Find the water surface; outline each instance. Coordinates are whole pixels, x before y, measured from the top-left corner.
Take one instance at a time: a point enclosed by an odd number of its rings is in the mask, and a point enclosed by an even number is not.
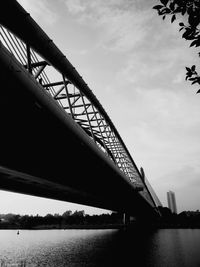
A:
[[[128,230],[69,230],[21,230],[18,236],[16,230],[0,230],[0,262],[2,266],[21,266],[22,262],[27,264],[24,266],[52,266],[61,267],[66,266],[75,267],[79,267],[83,266],[88,267],[120,266],[163,267],[200,267],[200,229],[163,229],[154,231]]]

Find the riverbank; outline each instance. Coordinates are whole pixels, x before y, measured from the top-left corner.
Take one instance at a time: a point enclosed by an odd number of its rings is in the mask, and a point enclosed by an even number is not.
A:
[[[0,230],[69,230],[67,229],[76,230],[82,229],[83,230],[98,229],[96,230],[107,229],[125,229],[123,228],[130,229],[144,229],[148,231],[149,230],[162,229],[200,229],[200,227],[199,226],[177,225],[146,225],[132,224],[128,225],[120,224],[97,225],[79,225],[73,224],[75,225],[62,225],[64,226],[56,225],[40,225],[32,227],[22,227],[12,226],[0,227]]]
[[[61,229],[65,230],[70,229],[119,229],[123,227],[123,225],[121,224],[115,225],[117,224],[95,225],[78,225],[74,224],[76,225],[64,225],[64,226],[44,225],[33,227],[32,229],[38,230],[53,229]]]
[[[59,229],[63,230],[72,229],[120,229],[124,227],[124,225],[122,224],[114,224],[96,225],[79,225],[75,224],[73,225],[41,225],[30,227],[22,227],[14,225],[15,226],[10,225],[4,226],[6,227],[1,226],[0,229],[1,230],[44,230]]]

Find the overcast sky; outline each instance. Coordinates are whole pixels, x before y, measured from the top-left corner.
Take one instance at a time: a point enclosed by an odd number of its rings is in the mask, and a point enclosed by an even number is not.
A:
[[[189,82],[185,82],[185,66],[190,66],[198,63],[197,50],[189,47],[189,43],[181,38],[177,24],[170,24],[169,20],[163,21],[152,8],[159,1],[147,0],[41,0],[20,0],[21,5],[25,8],[61,50],[75,67],[97,97],[114,123],[138,167],[143,166],[147,177],[157,194],[163,205],[167,207],[166,192],[170,190],[174,191],[176,196],[178,212],[185,210],[195,210],[200,209],[200,164],[199,160],[200,150],[200,95],[196,95],[199,86],[191,86]],[[89,213],[93,212],[97,213],[102,211],[68,203],[31,197],[0,191],[0,213],[6,212],[42,214],[58,212],[62,213],[67,209],[84,209]]]

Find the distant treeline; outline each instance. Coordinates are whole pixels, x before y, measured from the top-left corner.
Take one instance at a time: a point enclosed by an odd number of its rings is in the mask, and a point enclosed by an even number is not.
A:
[[[74,227],[89,228],[92,226],[95,227],[103,226],[101,227],[112,226],[110,225],[116,226],[122,224],[122,214],[114,213],[109,214],[91,215],[85,214],[84,210],[73,212],[69,210],[60,215],[61,214],[48,214],[45,216],[36,215],[36,216],[31,215],[27,215],[5,214],[0,214],[0,229],[29,229],[62,228],[70,228]]]
[[[45,216],[36,215],[36,216],[31,215],[7,214],[0,214],[0,229],[50,229],[85,228],[117,228],[123,226],[123,214],[114,212],[109,214],[91,215],[85,214],[84,210],[72,212],[68,210],[61,215],[59,214],[48,214]],[[184,211],[178,214],[173,213],[166,207],[159,207],[159,211],[162,216],[154,221],[146,220],[131,220],[132,225],[141,226],[145,226],[143,224],[147,223],[147,226],[155,228],[200,228],[200,214],[199,210],[195,211]]]
[[[200,212],[199,210],[195,211],[184,211],[178,214],[172,213],[170,209],[166,207],[160,207],[159,209],[162,216],[158,221],[158,227],[163,228],[200,228]]]

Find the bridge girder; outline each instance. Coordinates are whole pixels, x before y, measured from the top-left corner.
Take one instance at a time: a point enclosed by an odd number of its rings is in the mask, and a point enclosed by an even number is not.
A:
[[[27,64],[22,65],[1,46],[1,68],[4,75],[1,83],[6,85],[6,91],[2,90],[3,101],[2,106],[7,113],[3,122],[4,129],[3,134],[4,140],[8,138],[9,144],[5,142],[4,158],[0,163],[3,167],[2,172],[5,176],[5,189],[11,190],[13,184],[15,191],[20,191],[19,186],[24,184],[22,192],[29,192],[30,177],[36,177],[33,179],[45,179],[34,187],[37,182],[31,183],[32,191],[36,196],[37,192],[33,189],[38,187],[38,191],[50,182],[56,182],[58,194],[59,183],[65,188],[62,200],[92,205],[109,209],[133,211],[133,206],[136,213],[141,213],[141,207],[149,214],[154,213],[155,203],[146,185],[142,179],[138,169],[123,141],[104,109],[82,78],[62,53],[22,7],[15,0],[3,1],[0,13],[0,23],[14,33],[25,42],[27,50]],[[54,84],[41,84],[39,77],[47,65],[51,65],[61,73],[63,80]],[[106,130],[108,126],[104,127],[105,132],[103,136],[100,124],[98,125],[99,133],[94,130],[96,126],[92,125],[92,120],[108,123],[111,134],[114,134],[114,142],[106,144],[109,137]],[[77,120],[77,114],[73,113],[73,109],[81,107],[76,101],[82,99],[81,105],[84,109],[87,117],[87,122],[82,119]],[[41,62],[31,63],[31,49],[35,50],[42,58]],[[63,86],[53,94],[53,98],[47,94],[43,89],[59,85]],[[131,179],[135,178],[143,185],[143,192],[138,192]],[[55,100],[61,101],[62,97],[69,101],[68,108],[61,108]],[[52,188],[42,193],[45,197],[54,196],[59,197]],[[78,90],[73,95],[67,90],[67,85],[72,83]],[[83,176],[85,179],[72,179],[69,174],[77,171],[77,176]],[[48,156],[56,154],[59,160],[54,156],[52,165],[48,165]],[[103,180],[98,178],[93,179],[96,172],[101,177],[107,175],[109,178]],[[9,10],[9,14],[17,23],[8,20],[5,10]],[[34,157],[35,169],[32,161],[25,156],[31,153]],[[19,172],[24,177],[21,182],[17,179]],[[126,163],[122,163],[120,158],[125,154]],[[13,130],[15,135],[14,142],[10,134]],[[74,105],[70,105],[70,100],[73,96]],[[67,158],[60,157],[62,150]],[[29,115],[29,120],[25,119],[24,114]],[[38,67],[37,71],[33,76],[33,70]],[[140,208],[132,203],[140,203]],[[88,107],[92,107],[92,111],[88,112]],[[64,110],[69,109],[69,116]],[[100,117],[96,117],[96,113],[100,113]],[[89,168],[85,168],[90,160]],[[15,181],[9,178],[7,177],[15,177]],[[120,192],[127,192],[122,196]],[[24,23],[26,27],[21,30]],[[18,154],[21,149],[22,156]],[[66,168],[67,162],[71,163]],[[92,102],[84,102],[88,99]],[[64,88],[66,93],[62,94]],[[56,130],[51,129],[53,125]],[[9,176],[9,172],[14,174]],[[11,122],[12,126],[7,122]]]

